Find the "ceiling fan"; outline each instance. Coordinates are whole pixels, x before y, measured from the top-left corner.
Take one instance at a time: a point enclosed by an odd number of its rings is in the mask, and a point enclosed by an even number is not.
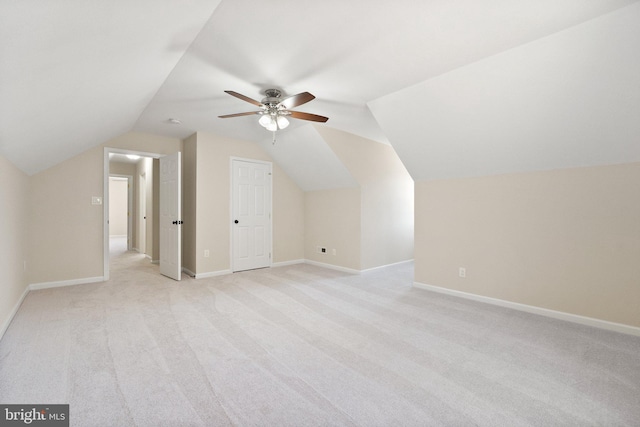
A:
[[[259,111],[247,112],[218,116],[221,118],[228,118],[252,115],[260,115],[259,124],[268,130],[274,132],[280,129],[286,128],[289,124],[287,117],[304,120],[319,122],[327,122],[329,117],[308,113],[293,111],[289,109],[302,105],[316,98],[315,96],[308,92],[299,93],[282,99],[281,91],[277,89],[267,89],[265,92],[266,97],[260,102],[239,93],[228,90],[224,91],[230,95],[250,103],[262,109]]]

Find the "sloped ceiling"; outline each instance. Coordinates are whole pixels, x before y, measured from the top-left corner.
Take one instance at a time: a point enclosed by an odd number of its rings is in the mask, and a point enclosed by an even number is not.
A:
[[[490,57],[370,102],[371,109],[415,180],[451,178],[640,161],[640,3],[619,11]]]
[[[40,171],[132,129],[138,118],[204,25],[218,3],[207,0],[170,1],[140,0],[96,0],[68,1],[55,0],[51,1],[0,1],[0,153],[21,169],[30,174]]]
[[[428,112],[439,109],[436,101],[425,97],[448,91],[473,96],[447,79],[447,75],[479,61],[544,38],[632,4],[632,0],[538,0],[452,0],[347,1],[273,0],[269,2],[189,0],[71,1],[55,0],[48,2],[0,1],[0,154],[31,175],[123,133],[134,130],[182,138],[198,130],[258,142],[265,139],[265,132],[252,116],[218,120],[217,115],[254,110],[252,105],[222,93],[230,89],[260,100],[265,89],[277,87],[289,95],[309,90],[317,99],[296,109],[328,116],[329,126],[396,146],[403,161],[410,162],[415,154],[430,156],[421,151],[425,128],[414,124],[416,120],[428,122]],[[305,123],[297,121],[278,137],[283,144]],[[495,65],[518,68],[516,59]],[[181,119],[182,125],[168,124],[168,118]],[[397,128],[400,121],[407,125],[401,133]],[[474,82],[473,74],[461,80]],[[416,171],[429,163],[409,168]],[[408,116],[397,112],[410,111]]]
[[[358,187],[358,184],[345,165],[341,162],[322,136],[318,132],[312,124],[306,124],[286,132],[279,133],[275,145],[271,139],[263,139],[259,144],[283,169],[288,176],[292,178],[303,191],[313,191],[340,188]]]

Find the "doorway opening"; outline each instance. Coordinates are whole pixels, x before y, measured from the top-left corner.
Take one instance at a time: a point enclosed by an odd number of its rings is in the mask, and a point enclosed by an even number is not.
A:
[[[104,280],[109,280],[111,259],[122,253],[139,254],[141,258],[157,263],[159,262],[158,249],[159,233],[155,231],[158,215],[153,215],[157,209],[159,198],[158,180],[156,176],[158,172],[158,159],[163,156],[161,154],[110,148],[104,148],[104,229],[103,233],[104,275]],[[126,203],[122,199],[122,178],[126,179]],[[126,204],[126,226],[122,225],[122,204]]]
[[[109,238],[110,254],[129,251],[132,249],[133,221],[133,175],[128,175],[116,174],[110,173],[109,178]]]

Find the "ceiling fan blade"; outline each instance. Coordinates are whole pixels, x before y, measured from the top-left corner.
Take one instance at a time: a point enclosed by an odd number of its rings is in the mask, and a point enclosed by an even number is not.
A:
[[[260,114],[262,112],[243,112],[245,113],[240,113],[230,114],[226,115],[218,116],[220,118],[228,118],[244,116]]]
[[[318,122],[327,122],[330,118],[314,114],[301,112],[291,111],[289,111],[290,115],[290,117],[298,119],[313,121]]]
[[[230,95],[250,103],[259,107],[262,107],[263,105],[262,103],[258,101],[241,94],[234,91],[226,90],[225,91],[226,93]]]
[[[296,95],[290,96],[282,100],[279,104],[286,109],[290,109],[295,107],[306,103],[316,98],[315,96],[308,92],[303,92]]]

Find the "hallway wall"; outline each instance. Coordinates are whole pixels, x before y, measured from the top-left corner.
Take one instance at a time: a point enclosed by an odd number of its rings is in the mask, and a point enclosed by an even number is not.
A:
[[[27,255],[28,215],[27,195],[29,191],[29,181],[28,176],[0,155],[0,212],[2,212],[2,221],[0,221],[0,268],[1,273],[0,280],[0,338],[2,336],[14,311],[17,307],[27,287],[27,275],[25,271]]]

